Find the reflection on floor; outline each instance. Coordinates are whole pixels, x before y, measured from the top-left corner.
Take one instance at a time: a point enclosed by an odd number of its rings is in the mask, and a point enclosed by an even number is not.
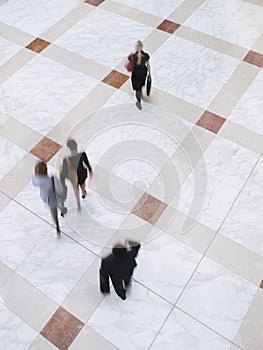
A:
[[[0,60],[1,64],[0,157],[0,338],[1,349],[32,350],[117,350],[197,350],[262,350],[263,258],[262,221],[263,195],[262,121],[263,97],[263,0],[177,0],[160,2],[156,0],[69,0],[65,1],[1,0],[0,5]],[[68,184],[67,215],[61,219],[62,238],[58,239],[49,213],[31,182],[32,171],[38,159],[47,160],[50,173],[57,173],[63,157],[67,154],[66,141],[70,137],[76,138],[80,149],[86,151],[94,169],[94,180],[88,182],[88,193],[79,212],[70,183]],[[142,246],[132,284],[125,302],[113,292],[105,297],[99,293],[98,272],[101,257],[106,256],[115,242],[124,242],[125,238],[141,241]],[[136,108],[129,75],[124,66],[125,60],[139,38],[151,57],[153,87],[149,98],[143,91],[142,112]]]

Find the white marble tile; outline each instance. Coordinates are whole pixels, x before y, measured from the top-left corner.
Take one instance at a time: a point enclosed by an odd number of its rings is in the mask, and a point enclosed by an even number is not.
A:
[[[261,113],[263,106],[263,100],[262,96],[263,86],[263,70],[261,70],[256,77],[247,90],[241,98],[236,106],[233,110],[229,117],[231,121],[241,125],[263,136],[263,123],[262,118],[258,117],[262,114]]]
[[[257,287],[244,279],[224,268],[220,265],[207,258],[204,258],[194,276],[182,295],[177,305],[182,310],[186,312],[228,339],[232,340],[237,333],[240,326],[257,291]]]
[[[176,0],[165,2],[160,3],[158,0],[146,0],[142,2],[139,0],[117,0],[117,2],[140,10],[162,18],[167,18],[171,13],[173,11],[180,5],[182,4],[184,0]]]
[[[37,217],[31,214],[30,212],[14,202],[11,202],[0,214],[1,225],[0,228],[0,235],[1,247],[0,254],[1,260],[11,268],[16,268],[37,244],[43,235],[50,235],[54,238],[55,229],[53,229],[48,225]]]
[[[253,171],[248,180],[244,188],[243,187],[243,192],[244,192],[253,197],[262,197],[263,191],[263,158],[261,155],[261,157]]]
[[[238,190],[213,177],[213,176],[206,173],[204,164],[203,166],[196,167],[194,170],[181,187],[177,195],[171,200],[170,204],[171,206],[188,215],[194,219],[216,231],[222,223],[238,195]]]
[[[250,48],[261,35],[263,28],[263,10],[261,7],[250,4],[241,0],[231,0],[227,2],[223,2],[219,0],[206,0],[184,23],[184,25],[207,34],[212,35],[243,47]]]
[[[259,157],[259,155],[237,144],[227,140],[219,136],[217,136],[210,144],[207,149],[204,153],[204,162],[199,166],[203,167],[203,171],[206,172],[208,177],[212,176],[213,177],[238,190],[240,190],[249,176]],[[198,163],[197,167],[199,167]]]
[[[31,34],[37,36],[46,30],[61,19],[70,11],[79,4],[79,0],[70,0],[66,1],[58,0],[54,3],[54,1],[48,0],[44,2],[40,0],[22,0],[18,3],[14,0],[10,0],[1,7],[0,20],[6,23]]]
[[[18,52],[22,49],[22,47],[7,40],[1,37],[0,40],[0,63],[1,65],[7,61],[11,58]]]
[[[62,302],[95,258],[95,256],[82,247],[63,236],[60,240],[48,235],[46,237],[42,238],[22,263],[17,270],[18,273],[32,284],[41,290],[45,294],[58,303]]]
[[[127,300],[124,301],[117,297],[113,290],[111,295],[105,297],[99,306],[88,321],[87,325],[109,341],[121,350],[144,349],[148,348],[167,316],[172,306],[137,283],[133,283],[131,291],[127,296]]]
[[[87,58],[91,59],[108,67],[113,68],[118,64],[133,51],[137,40],[144,40],[152,30],[152,28],[143,24],[121,16],[112,13],[99,8],[96,8],[92,13],[87,15],[73,27],[55,41],[55,44],[75,52]]]
[[[151,350],[190,350],[209,350],[213,349],[220,350],[237,350],[240,349],[234,346],[225,339],[226,338],[221,337],[210,329],[187,315],[183,312],[177,309],[174,309],[165,323],[162,329],[150,349]]]
[[[0,148],[1,152],[0,161],[0,179],[1,179],[20,162],[27,152],[11,142],[5,139],[4,137],[0,136]]]
[[[35,331],[19,318],[0,303],[0,330],[1,328],[0,338],[1,348],[8,350],[26,350],[30,345],[34,339],[37,335],[37,332]]]
[[[154,54],[152,58],[152,72],[154,84],[156,87],[172,94],[179,98],[203,108],[205,108],[209,105],[220,90],[225,84],[240,62],[240,61],[232,57],[181,38],[175,36],[171,36],[166,41]]]
[[[170,236],[164,233],[149,242],[145,243],[140,251],[138,258],[138,263],[139,267],[135,270],[134,278],[145,286],[170,302],[174,303],[176,301],[201,259],[202,255],[194,250],[186,246]]]
[[[4,101],[2,111],[24,124],[41,133],[46,134],[60,121],[64,118],[66,114],[82,100],[96,85],[97,81],[94,79],[44,57],[38,56],[23,67],[2,85],[1,97]]]
[[[251,197],[245,193],[241,193],[238,198],[223,224],[219,231],[220,233],[260,255],[263,255],[262,225],[262,213],[263,203],[262,192],[258,197]]]

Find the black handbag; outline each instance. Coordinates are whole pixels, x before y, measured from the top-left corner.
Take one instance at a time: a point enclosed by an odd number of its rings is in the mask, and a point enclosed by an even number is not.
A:
[[[100,289],[101,293],[105,294],[110,293],[109,276],[104,273],[102,269],[99,270],[100,284]]]
[[[152,80],[150,75],[148,73],[146,85],[146,91],[148,97],[150,95]]]

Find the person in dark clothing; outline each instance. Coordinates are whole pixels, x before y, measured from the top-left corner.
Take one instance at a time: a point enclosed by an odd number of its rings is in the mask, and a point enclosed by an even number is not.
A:
[[[134,55],[130,55],[128,59],[133,59],[134,63],[134,68],[132,72],[131,78],[133,90],[135,90],[136,94],[136,100],[137,98],[136,105],[139,110],[143,109],[142,108],[141,102],[142,92],[142,88],[145,84],[147,73],[148,71],[149,76],[151,76],[151,72],[149,60],[150,58],[149,54],[143,51],[143,45],[141,41],[137,41],[136,47],[136,51]]]
[[[66,178],[70,180],[73,186],[77,201],[78,207],[80,210],[79,186],[81,188],[82,194],[82,198],[84,199],[87,193],[86,190],[86,184],[85,182],[87,178],[87,168],[89,171],[90,178],[94,175],[86,153],[84,152],[78,153],[78,147],[77,142],[71,139],[67,141],[67,146],[70,151],[70,156],[63,159],[62,169],[60,175],[60,180],[64,187],[66,187],[65,182]]]
[[[109,282],[109,278],[110,276],[115,292],[120,298],[124,300],[126,299],[126,289],[130,284],[134,269],[137,265],[136,261],[135,259],[137,255],[140,248],[140,244],[136,242],[130,241],[126,241],[125,246],[121,244],[115,245],[112,250],[112,254],[102,260],[100,272],[100,288],[102,293],[110,293]]]

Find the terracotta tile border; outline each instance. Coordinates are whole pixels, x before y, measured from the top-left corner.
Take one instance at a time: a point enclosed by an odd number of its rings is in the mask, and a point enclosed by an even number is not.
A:
[[[155,224],[164,211],[166,209],[167,205],[158,199],[152,196],[147,193],[144,193],[143,195],[134,207],[131,212],[146,221],[152,224]]]
[[[47,41],[40,38],[36,38],[30,43],[26,46],[26,48],[37,53],[38,53],[42,52],[45,48],[49,46],[51,43]]]
[[[214,133],[217,134],[220,129],[224,123],[226,119],[215,114],[211,112],[207,111],[205,111],[200,118],[196,123],[196,125],[197,125]]]
[[[83,2],[94,6],[98,6],[106,0],[86,0]]]
[[[46,137],[45,137],[39,141],[30,152],[32,154],[45,162],[47,162],[60,150],[62,146],[54,141]]]
[[[258,53],[254,51],[249,51],[245,57],[244,57],[243,61],[244,61],[251,64],[256,66],[260,68],[262,68],[263,66],[263,54]]]
[[[113,70],[101,81],[103,82],[118,89],[129,79],[129,76],[126,75],[115,70]]]
[[[180,27],[180,24],[178,24],[172,21],[166,19],[156,28],[158,29],[166,32],[172,34]]]

